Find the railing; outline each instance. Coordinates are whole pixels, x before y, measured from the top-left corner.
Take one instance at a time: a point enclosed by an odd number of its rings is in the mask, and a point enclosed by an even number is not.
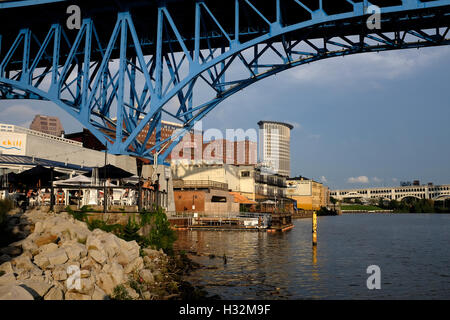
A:
[[[81,147],[83,147],[83,143],[64,138],[36,131],[13,125],[5,124],[1,124],[0,122],[0,132],[22,133],[40,137],[56,141]]]
[[[176,189],[183,189],[181,188],[190,189],[213,189],[228,190],[228,184],[214,181],[206,180],[174,180],[173,183],[173,187]]]

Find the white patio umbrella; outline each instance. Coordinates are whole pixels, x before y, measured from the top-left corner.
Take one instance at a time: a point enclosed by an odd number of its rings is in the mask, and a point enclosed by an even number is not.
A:
[[[77,186],[82,185],[86,185],[90,184],[91,180],[91,179],[87,177],[82,175],[79,175],[72,178],[65,180],[54,182],[55,185],[73,185]]]

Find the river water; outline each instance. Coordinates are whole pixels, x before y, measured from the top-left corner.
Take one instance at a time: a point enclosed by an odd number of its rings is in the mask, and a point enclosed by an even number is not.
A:
[[[183,231],[179,233],[175,248],[200,253],[191,257],[195,261],[207,267],[195,271],[186,279],[196,285],[204,286],[208,293],[218,295],[223,299],[427,299],[450,299],[450,215],[426,214],[350,214],[334,217],[318,217],[318,245],[315,251],[311,244],[311,219],[295,220],[295,228],[289,232],[277,234],[250,232],[226,231]],[[375,264],[381,268],[381,290],[369,290],[366,283],[369,276],[367,267]],[[208,257],[213,253],[217,258]],[[226,265],[223,258],[226,254]]]

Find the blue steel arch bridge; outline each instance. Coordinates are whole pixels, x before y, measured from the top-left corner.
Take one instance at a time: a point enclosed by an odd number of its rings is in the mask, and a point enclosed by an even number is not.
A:
[[[114,0],[67,1],[63,0],[24,0],[20,1],[0,1],[0,99],[38,99],[52,102],[70,114],[95,135],[113,154],[125,154],[148,159],[157,163],[163,162],[185,133],[191,131],[195,124],[227,98],[258,81],[294,67],[329,58],[361,53],[449,45],[450,0],[304,0]],[[82,10],[80,29],[69,30],[67,7],[77,5]],[[179,123],[183,127],[167,139],[161,136],[161,119]],[[372,4],[381,8],[380,29],[368,28],[367,21],[372,15]]]

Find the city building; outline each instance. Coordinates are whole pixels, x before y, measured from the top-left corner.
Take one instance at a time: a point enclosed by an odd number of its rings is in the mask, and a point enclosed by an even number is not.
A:
[[[48,160],[74,166],[74,168],[93,167],[102,167],[105,163],[105,153],[83,147],[83,143],[60,137],[8,124],[0,124],[0,154],[4,156],[9,156],[26,157],[32,159],[31,163],[35,160],[39,159],[39,161]],[[107,163],[111,164],[133,173],[136,173],[136,159],[128,156],[107,154]],[[17,167],[18,171],[23,171],[19,163]]]
[[[286,192],[287,196],[297,202],[297,209],[309,211],[314,210],[320,210],[321,207],[326,207],[329,205],[330,193],[328,188],[321,183],[317,182],[313,180],[302,177],[292,178],[287,179],[287,188]]]
[[[82,143],[83,147],[86,148],[99,151],[103,151],[107,149],[106,148],[88,129],[83,128],[83,131],[74,133],[66,134],[65,133],[65,138],[71,140],[76,141]]]
[[[36,115],[33,120],[30,126],[30,129],[36,131],[44,133],[51,135],[60,137],[64,134],[64,130],[62,125],[58,117],[46,116],[40,115]]]
[[[292,125],[286,123],[271,121],[260,121],[258,123],[260,130],[260,161],[270,168],[273,173],[283,176],[290,177],[290,134],[293,127]]]
[[[411,184],[407,185],[403,183],[398,187],[367,188],[356,189],[334,190],[330,192],[331,196],[340,201],[355,199],[358,199],[362,201],[368,202],[372,199],[394,200],[401,201],[408,198],[436,200],[442,200],[450,197],[450,185],[435,185],[431,183],[424,185],[417,185]]]
[[[228,190],[228,185],[224,183],[208,180],[174,180],[173,185],[174,191],[175,209],[177,213],[196,213],[201,216],[224,217],[239,213],[239,203],[235,202],[235,198]]]
[[[255,165],[257,162],[257,142],[248,140],[240,141],[231,141],[224,139],[219,139],[203,143],[203,162],[210,163],[241,165]]]
[[[194,181],[213,181],[222,183],[227,185],[230,191],[236,192],[250,200],[260,202],[268,200],[277,201],[288,200],[286,197],[286,177],[278,175],[272,175],[268,174],[262,169],[260,165],[239,165],[217,164],[209,164],[205,163],[201,164],[172,163],[172,174],[174,179]]]

